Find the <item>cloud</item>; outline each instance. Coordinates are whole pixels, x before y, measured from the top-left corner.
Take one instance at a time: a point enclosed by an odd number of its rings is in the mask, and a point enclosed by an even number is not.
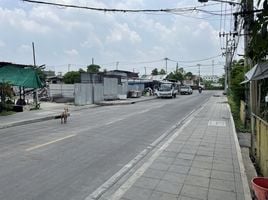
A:
[[[6,46],[5,41],[4,43],[1,39],[0,41],[0,48],[3,47],[5,47]]]
[[[106,41],[107,43],[120,42],[124,40],[127,41],[129,41],[134,44],[135,43],[141,42],[141,39],[139,35],[136,31],[130,30],[129,26],[125,23],[123,24],[117,24],[110,30],[110,34],[106,37]]]
[[[133,9],[142,8],[140,7],[144,6],[144,1],[142,0],[124,0],[126,1],[117,2],[115,5],[116,8],[121,9]]]
[[[45,33],[49,31],[50,30],[49,27],[45,26],[30,18],[25,11],[21,9],[17,9],[11,10],[0,8],[0,21],[2,25],[8,26],[18,31],[24,31],[34,33]]]
[[[73,49],[69,50],[65,50],[64,53],[68,56],[74,57],[79,55],[79,53],[76,49]]]
[[[19,53],[23,54],[27,54],[27,53],[32,51],[32,46],[25,44],[21,45],[17,50]]]

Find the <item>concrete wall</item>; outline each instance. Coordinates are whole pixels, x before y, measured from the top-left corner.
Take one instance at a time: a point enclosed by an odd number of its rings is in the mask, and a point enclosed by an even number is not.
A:
[[[80,83],[82,84],[75,84],[74,92],[75,94],[75,104],[78,105],[82,105],[91,104],[93,103],[92,94],[92,84],[86,84]]]
[[[74,98],[74,85],[72,84],[49,84],[49,96],[53,98],[54,97],[61,97]]]
[[[49,93],[50,97],[54,98],[59,97],[63,97],[74,98],[74,101],[76,105],[83,105],[97,103],[106,99],[118,99],[119,94],[120,95],[126,95],[127,93],[127,82],[120,84],[118,84],[118,78],[104,78],[104,82],[102,83],[78,83],[73,85],[71,84],[50,84],[49,87]]]
[[[104,100],[104,88],[103,84],[94,84],[94,103],[97,103]]]
[[[125,95],[127,94],[128,90],[128,83],[127,82],[124,82],[120,85],[118,85],[118,94]]]
[[[97,103],[104,100],[103,91],[103,84],[93,84],[95,85],[91,84],[79,83],[80,84],[75,84],[75,104],[78,105],[85,105],[90,104]],[[94,95],[93,93],[94,90]]]
[[[104,94],[104,99],[117,99],[118,93],[118,79],[116,78],[104,78],[104,89],[103,96]]]

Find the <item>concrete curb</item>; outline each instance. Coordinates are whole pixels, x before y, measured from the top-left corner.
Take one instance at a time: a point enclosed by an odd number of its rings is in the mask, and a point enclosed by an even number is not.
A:
[[[0,128],[1,129],[9,128],[11,127],[24,125],[38,122],[45,121],[53,119],[57,119],[55,118],[60,117],[60,115],[57,115],[53,116],[48,116],[40,118],[33,119],[29,119],[24,121],[22,121],[11,123],[5,125],[1,125]]]
[[[0,124],[0,129],[2,129],[18,126],[29,124],[45,121],[56,119],[59,119],[60,118],[60,114],[53,114],[53,115],[42,117],[30,119],[19,121],[7,124],[1,125]],[[93,108],[99,107],[100,106],[96,105],[95,106],[79,108],[79,109],[72,110],[72,112],[88,109]]]
[[[247,178],[243,161],[242,156],[241,149],[238,141],[237,134],[235,129],[235,125],[234,121],[229,104],[227,104],[228,109],[230,114],[230,118],[232,126],[232,130],[235,142],[235,143],[237,154],[240,170],[240,174],[241,176],[245,200],[250,200],[252,199],[248,182]]]
[[[24,120],[2,125],[0,125],[0,129],[10,128],[11,127],[24,125],[28,124],[35,123],[43,121],[47,121],[49,120],[56,119],[60,118],[60,114],[55,114],[50,116],[42,117],[31,119]],[[94,108],[102,106],[119,105],[127,105],[136,103],[145,101],[154,100],[157,98],[151,98],[149,99],[140,99],[135,101],[121,102],[106,103],[103,104],[99,103],[94,105],[94,106],[87,107],[81,106],[83,107],[72,110],[72,112],[88,109]]]
[[[96,105],[105,106],[121,105],[128,105],[141,102],[155,100],[158,98],[150,98],[148,99],[141,99],[130,101],[124,101],[118,102],[114,101],[112,102],[106,101],[108,102],[102,102],[96,103]]]

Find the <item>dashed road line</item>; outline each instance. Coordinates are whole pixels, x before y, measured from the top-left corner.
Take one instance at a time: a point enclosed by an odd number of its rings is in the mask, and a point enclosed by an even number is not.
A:
[[[48,145],[61,141],[72,137],[76,136],[76,134],[71,134],[73,135],[70,135],[60,138],[54,140],[49,142],[38,145],[25,149],[25,151],[31,151],[36,149],[41,148]]]

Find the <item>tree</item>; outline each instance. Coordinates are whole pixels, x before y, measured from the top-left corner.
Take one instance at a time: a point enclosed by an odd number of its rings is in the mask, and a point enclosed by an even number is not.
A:
[[[189,79],[187,80],[192,80],[193,79],[193,75],[192,72],[188,72],[185,74],[185,78]]]
[[[224,77],[219,78],[219,79],[218,83],[222,85],[223,88],[225,88],[225,75],[222,76]]]
[[[92,65],[88,65],[87,68],[87,72],[92,73],[98,73],[101,67],[99,65],[91,64]]]
[[[79,83],[80,81],[80,72],[76,71],[69,71],[71,72],[67,72],[63,77],[63,79],[64,83],[69,84]]]
[[[161,69],[159,73],[159,75],[165,75],[166,73],[167,72],[163,69]]]
[[[152,70],[151,75],[158,75],[158,69],[156,68]]]
[[[183,68],[181,67],[177,69],[179,70],[178,71],[182,74],[186,73],[185,72]]]
[[[180,81],[181,83],[184,79],[184,78],[182,74],[182,73],[179,72],[179,71],[176,71],[169,73],[167,77],[168,80]]]
[[[257,4],[259,7],[262,1],[263,2],[262,6],[263,8],[257,15],[257,20],[254,21],[252,28],[253,29],[252,36],[252,40],[250,41],[250,45],[249,52],[247,52],[248,56],[252,58],[256,62],[264,60],[268,54],[268,35],[267,31],[268,25],[268,11],[267,13],[268,7],[268,2],[267,0],[261,1],[263,0],[259,0]]]
[[[81,73],[84,72],[87,72],[83,69],[81,68],[80,67],[78,71]]]
[[[231,72],[230,87],[231,93],[236,103],[239,104],[241,99],[242,101],[244,98],[245,88],[245,84],[240,84],[244,79],[245,69],[244,65],[241,65],[241,62],[238,62],[234,61],[232,67]]]
[[[203,82],[206,89],[211,89],[214,87],[212,85],[213,81],[205,81]]]

